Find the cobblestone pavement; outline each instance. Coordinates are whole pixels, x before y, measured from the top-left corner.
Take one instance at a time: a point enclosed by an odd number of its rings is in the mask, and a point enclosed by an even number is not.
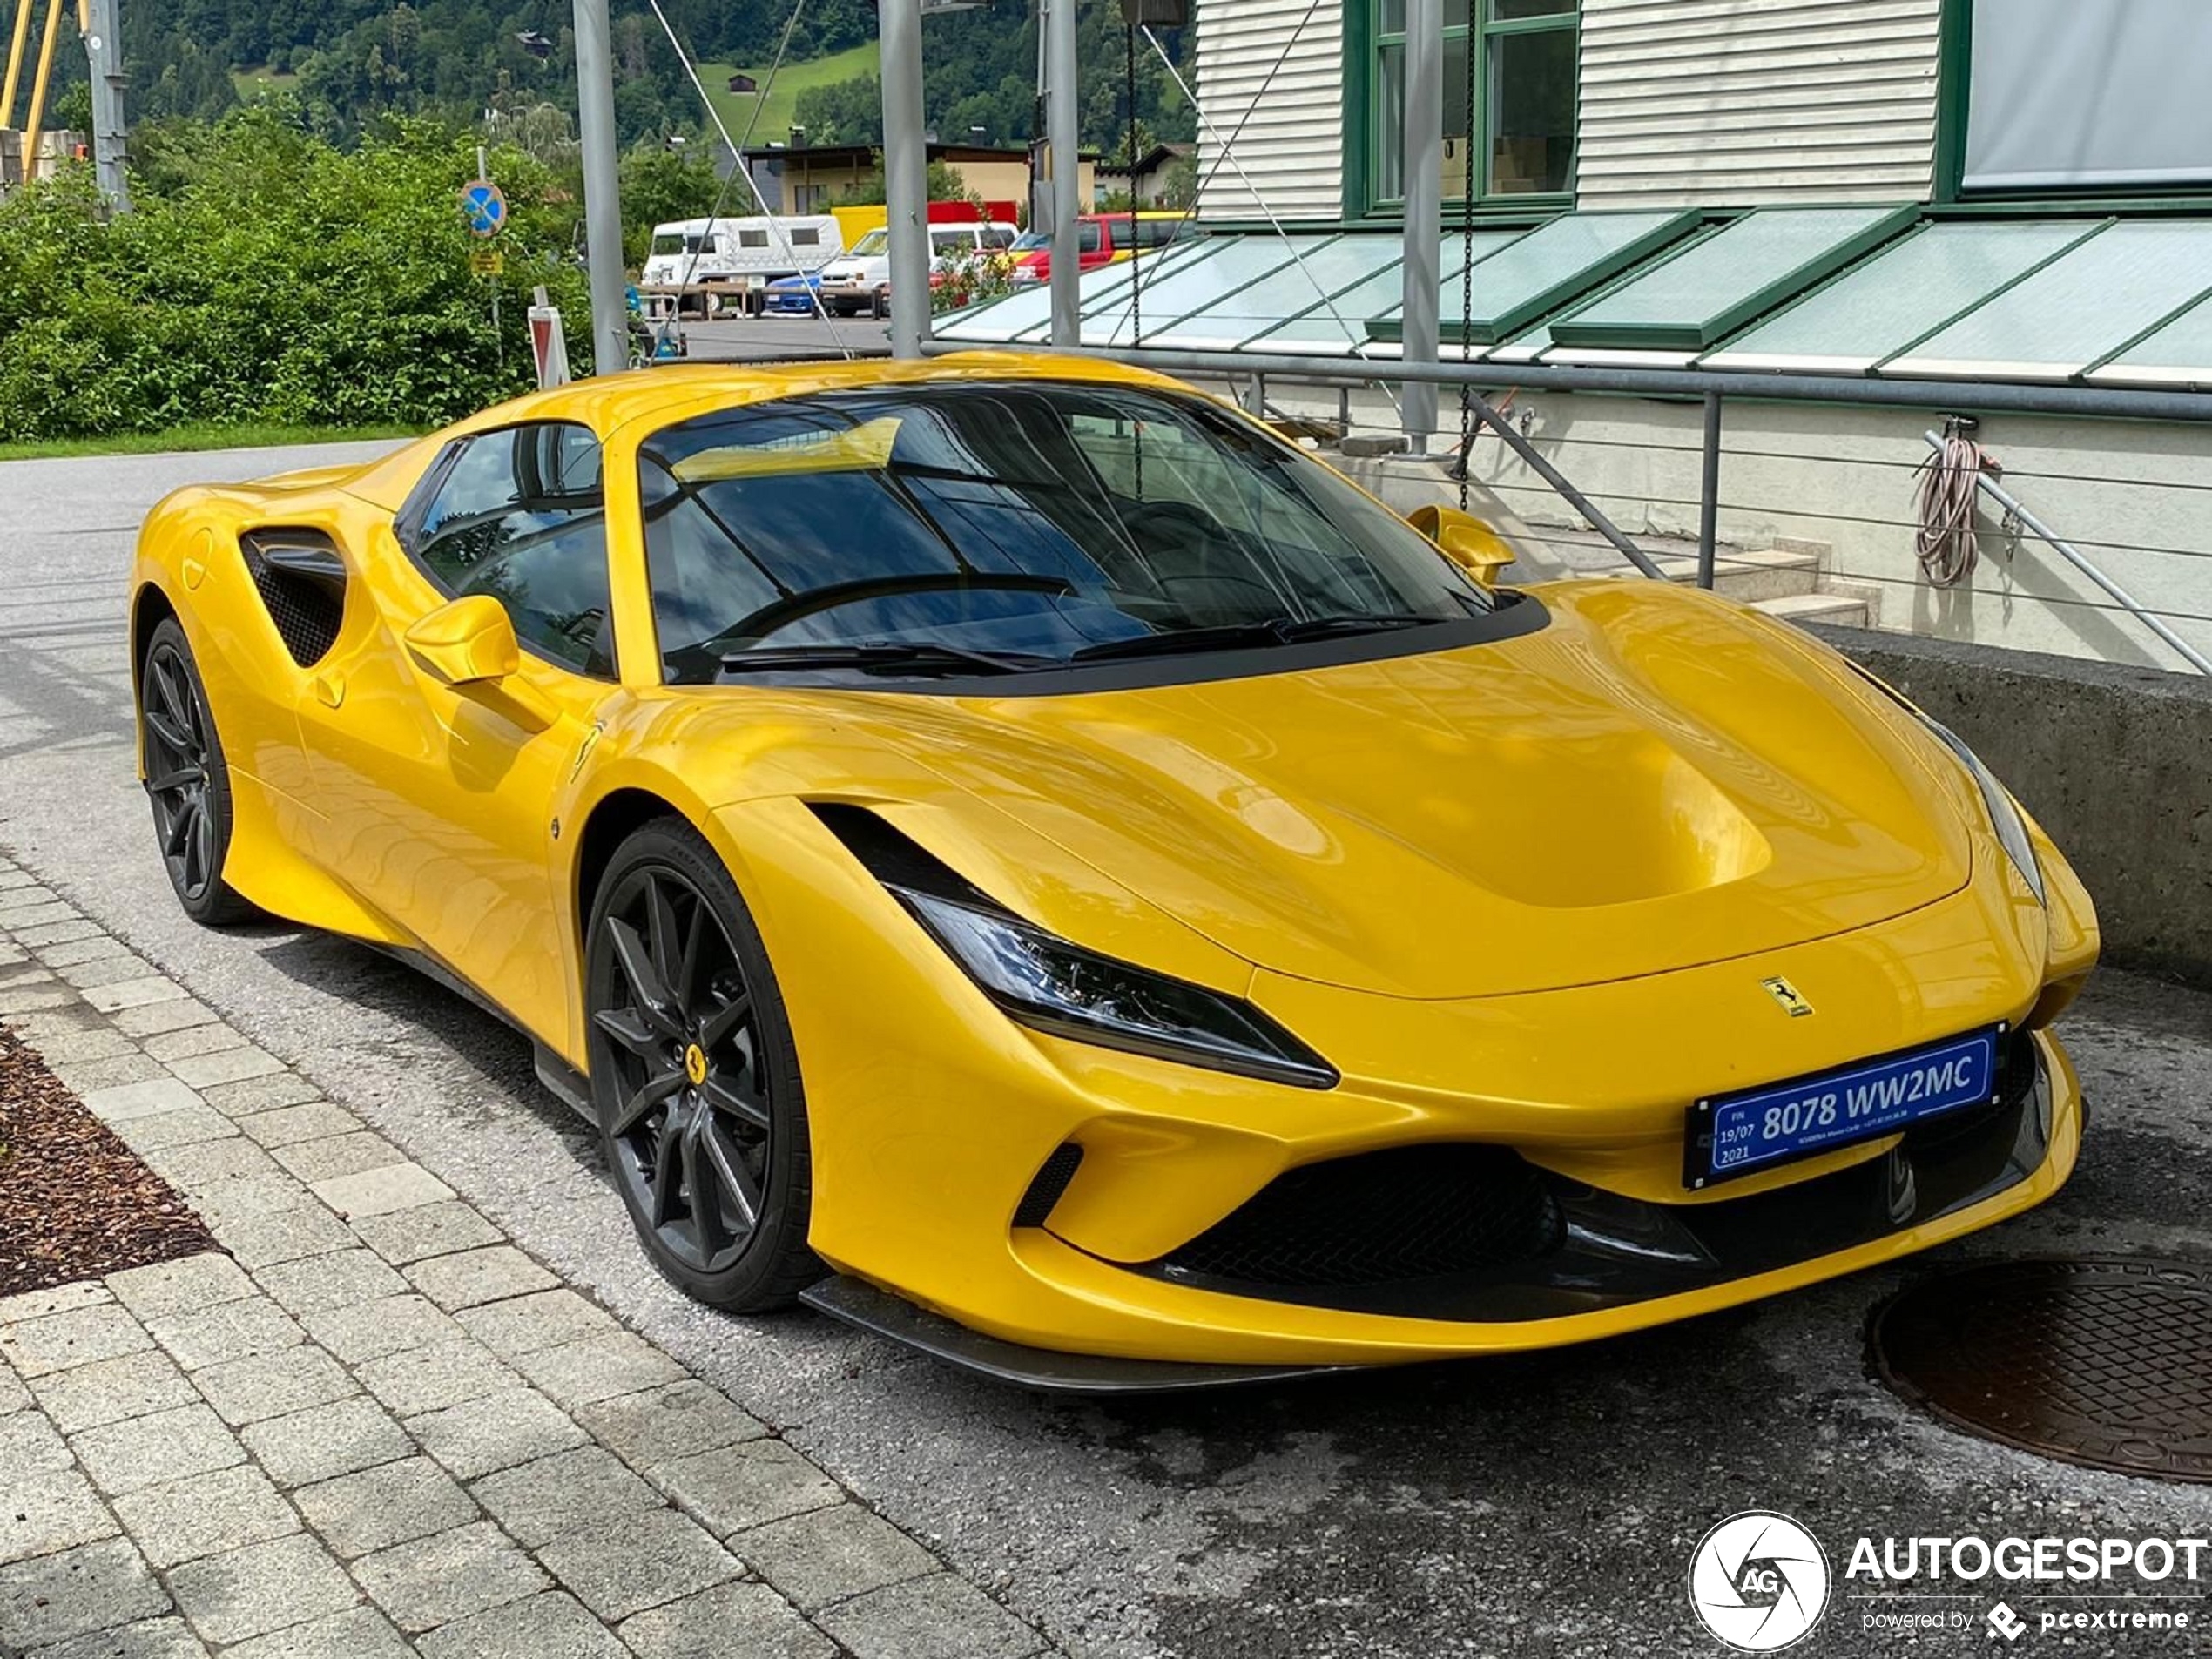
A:
[[[10,861],[0,858],[0,1015],[113,1130],[199,1210],[224,1250],[0,1301],[0,1653],[57,1659],[175,1659],[215,1652],[244,1659],[597,1659],[597,1656],[764,1659],[1021,1659],[1049,1649],[1030,1627],[868,1508],[758,1420],[561,1281],[447,1185]]]

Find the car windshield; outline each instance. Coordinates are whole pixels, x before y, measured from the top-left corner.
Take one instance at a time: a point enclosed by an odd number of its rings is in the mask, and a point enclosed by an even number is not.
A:
[[[879,227],[866,233],[849,252],[852,255],[860,257],[873,256],[883,253],[887,249],[888,242],[887,230]]]
[[[854,660],[850,646],[908,647],[1000,656],[1009,667],[1056,667],[1087,658],[1180,653],[1470,619],[1491,609],[1491,598],[1404,522],[1294,448],[1197,397],[1121,385],[1052,381],[949,382],[826,393],[718,411],[661,429],[640,445],[640,483],[657,628],[669,680],[698,685],[743,669],[742,653],[772,649],[779,668],[806,646]]]

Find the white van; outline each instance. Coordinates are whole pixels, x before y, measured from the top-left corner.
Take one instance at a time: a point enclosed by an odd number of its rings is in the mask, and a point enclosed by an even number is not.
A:
[[[820,299],[825,308],[835,315],[848,316],[865,311],[879,318],[887,315],[890,276],[888,230],[879,227],[866,233],[846,255],[823,266],[820,275]],[[931,224],[928,228],[934,268],[952,253],[971,249],[1009,250],[1019,233],[1017,226],[1001,221]]]
[[[651,316],[657,318],[689,313],[712,318],[729,302],[745,311],[756,310],[767,283],[781,277],[813,272],[845,252],[841,227],[833,215],[699,219],[658,225],[637,287]]]

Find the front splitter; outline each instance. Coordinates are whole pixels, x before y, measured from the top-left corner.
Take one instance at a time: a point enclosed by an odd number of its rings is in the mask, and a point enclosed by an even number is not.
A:
[[[1177,1393],[1273,1383],[1362,1369],[1340,1366],[1240,1366],[1147,1360],[1062,1352],[1028,1346],[977,1332],[854,1278],[836,1274],[801,1291],[799,1300],[808,1307],[993,1380],[1043,1392],[1092,1395],[1127,1395]]]

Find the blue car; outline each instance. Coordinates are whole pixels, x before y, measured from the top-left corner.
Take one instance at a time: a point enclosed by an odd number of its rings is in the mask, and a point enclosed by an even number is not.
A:
[[[780,278],[768,284],[765,291],[763,310],[765,314],[814,315],[819,314],[818,295],[821,281],[817,272]]]

